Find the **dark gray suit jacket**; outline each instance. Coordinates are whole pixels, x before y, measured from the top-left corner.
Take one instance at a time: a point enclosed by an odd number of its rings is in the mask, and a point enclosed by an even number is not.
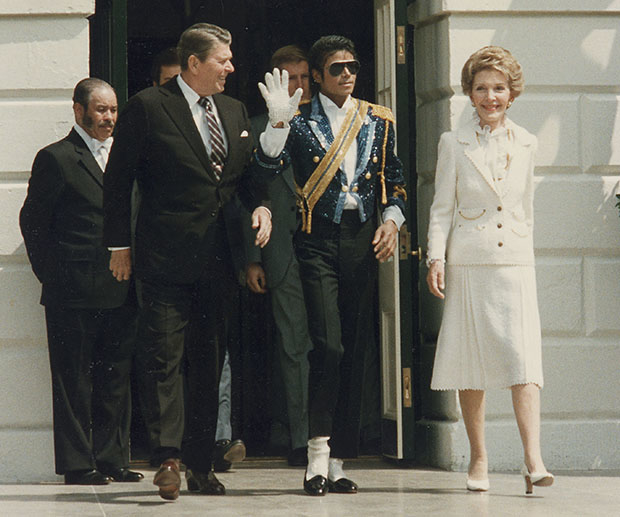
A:
[[[295,258],[292,243],[293,236],[297,229],[298,222],[294,178],[292,168],[288,167],[279,174],[274,174],[275,179],[268,184],[268,194],[272,216],[272,233],[269,243],[262,249],[254,245],[254,235],[245,230],[249,225],[243,225],[246,237],[246,262],[260,262],[266,274],[267,288],[277,287],[282,281],[290,265]],[[254,136],[257,140],[268,122],[267,114],[252,117],[251,122]]]

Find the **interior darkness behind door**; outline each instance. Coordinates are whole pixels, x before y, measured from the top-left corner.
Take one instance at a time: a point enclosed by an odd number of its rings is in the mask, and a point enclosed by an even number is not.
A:
[[[231,30],[235,72],[227,80],[225,93],[245,102],[251,117],[264,111],[264,103],[257,88],[257,82],[263,80],[272,52],[282,46],[295,43],[307,49],[318,37],[329,34],[342,34],[352,39],[358,51],[362,65],[355,92],[356,97],[374,101],[374,54],[372,1],[356,0],[337,2],[330,0],[317,0],[302,2],[291,0],[158,0],[133,0],[127,3],[127,60],[129,97],[151,84],[149,74],[152,57],[165,48],[175,46],[182,31],[194,23],[207,21]],[[229,349],[232,357],[233,379],[233,438],[243,438],[250,454],[256,455],[284,453],[269,445],[274,409],[273,396],[279,389],[273,375],[274,352],[272,345],[273,326],[268,298],[239,289],[239,312],[235,317]],[[369,378],[363,416],[365,452],[378,453],[379,413],[377,389],[379,385],[378,350],[369,350],[371,365],[366,374]],[[134,423],[132,427],[132,458],[146,458],[145,435],[135,396]]]

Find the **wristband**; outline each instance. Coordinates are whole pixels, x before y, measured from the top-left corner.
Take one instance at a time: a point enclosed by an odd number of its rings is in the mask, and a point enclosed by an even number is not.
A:
[[[430,268],[433,263],[439,261],[441,261],[444,265],[445,263],[445,259],[433,258],[427,258],[426,260],[426,264],[427,268]]]

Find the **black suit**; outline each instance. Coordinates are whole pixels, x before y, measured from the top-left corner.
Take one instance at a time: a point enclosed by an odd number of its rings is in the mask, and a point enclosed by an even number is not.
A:
[[[103,223],[103,173],[86,144],[76,131],[72,130],[66,138],[41,150],[34,161],[26,200],[20,214],[20,225],[33,271],[42,284],[41,303],[45,306],[53,390],[54,430],[56,473],[62,474],[68,471],[96,468],[126,467],[128,463],[129,401],[128,379],[135,334],[135,305],[133,296],[128,296],[130,282],[117,283],[109,270],[109,253],[102,245]]]
[[[130,246],[130,200],[132,182],[136,179],[142,196],[135,241],[135,274],[142,280],[144,309],[141,324],[142,359],[145,370],[146,421],[155,459],[178,456],[183,434],[184,409],[181,377],[179,372],[184,345],[188,369],[187,415],[182,458],[187,466],[200,471],[210,471],[218,403],[218,385],[224,354],[228,315],[231,309],[234,278],[227,232],[227,223],[223,208],[236,192],[250,211],[258,206],[253,181],[245,171],[253,149],[249,120],[243,103],[218,93],[214,99],[228,142],[228,155],[218,182],[187,102],[175,78],[162,87],[147,88],[132,98],[119,118],[104,182],[105,242],[106,246]]]

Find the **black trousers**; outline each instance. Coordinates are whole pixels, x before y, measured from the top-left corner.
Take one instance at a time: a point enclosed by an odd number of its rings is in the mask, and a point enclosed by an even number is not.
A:
[[[127,467],[129,460],[130,394],[129,385],[129,376],[136,335],[136,308],[131,304],[119,308],[102,310],[66,308],[58,306],[46,306],[45,311],[52,381],[55,463],[56,474],[63,474],[69,471],[98,468]]]
[[[151,460],[159,463],[170,457],[181,458],[188,468],[206,472],[211,469],[219,400],[218,387],[227,343],[229,316],[232,310],[235,290],[232,265],[223,220],[214,225],[210,241],[212,253],[207,260],[201,277],[191,284],[168,284],[164,282],[142,281],[142,306],[140,318],[138,365],[141,400],[151,448]],[[185,370],[187,393],[184,393],[183,371]]]
[[[295,236],[295,245],[307,309],[309,330],[314,349],[309,353],[310,370],[309,385],[309,437],[330,436],[331,456],[342,458],[356,457],[358,452],[365,349],[374,341],[372,318],[377,266],[371,243],[376,227],[374,219],[361,224],[357,212],[346,210],[339,225],[317,217],[313,219],[311,235],[300,232]]]

